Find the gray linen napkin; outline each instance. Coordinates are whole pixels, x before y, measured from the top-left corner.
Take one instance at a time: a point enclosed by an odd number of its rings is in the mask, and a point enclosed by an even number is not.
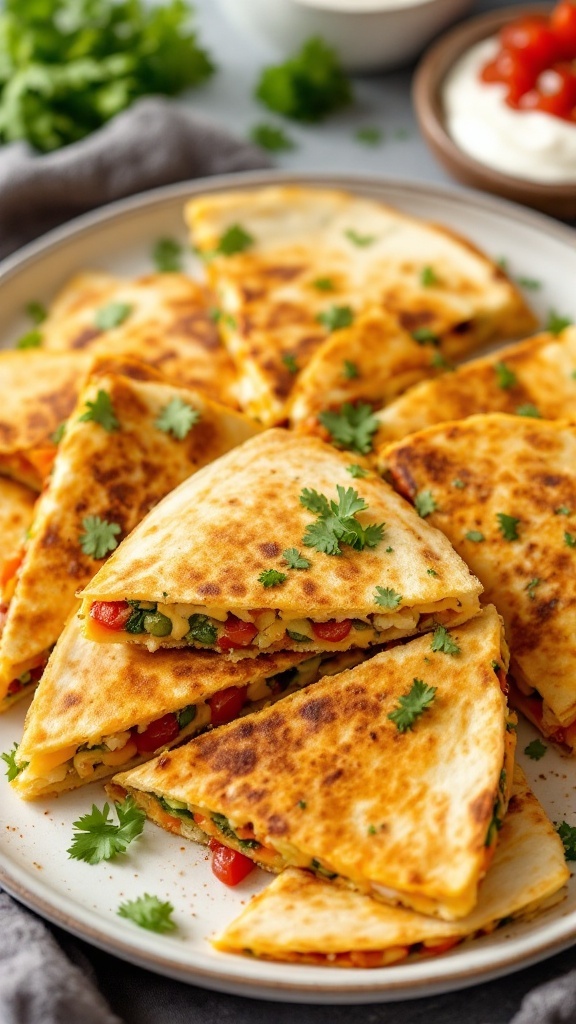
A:
[[[269,158],[255,146],[236,139],[204,118],[196,110],[159,98],[143,98],[85,139],[49,154],[40,155],[23,142],[15,142],[0,148],[0,259],[39,235],[65,221],[105,203],[166,184],[197,177],[272,166]]]

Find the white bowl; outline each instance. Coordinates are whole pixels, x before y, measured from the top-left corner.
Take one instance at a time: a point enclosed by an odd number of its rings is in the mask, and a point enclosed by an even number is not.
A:
[[[338,52],[344,69],[354,72],[388,69],[407,62],[419,54],[431,38],[470,7],[473,0],[219,0],[220,6],[230,20],[240,29],[261,37],[276,47],[280,53],[287,56],[298,50],[310,36],[320,36]]]

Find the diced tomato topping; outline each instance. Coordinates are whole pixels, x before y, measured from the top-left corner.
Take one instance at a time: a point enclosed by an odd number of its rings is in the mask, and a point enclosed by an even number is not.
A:
[[[18,679],[13,679],[10,683],[8,687],[7,694],[10,696],[14,695],[20,692],[23,688],[24,684]]]
[[[561,0],[553,10],[550,16],[550,25],[557,39],[558,48],[561,53],[562,59],[573,59],[576,55],[576,4],[568,0]]]
[[[208,701],[211,711],[211,724],[216,726],[229,722],[236,718],[246,703],[247,697],[247,686],[243,687],[229,687],[218,692],[211,698]]]
[[[24,555],[24,550],[22,549],[14,556],[6,559],[3,563],[0,572],[0,585],[3,589],[9,581],[14,577],[22,562]]]
[[[203,815],[198,813],[194,813],[193,818],[194,822],[200,826],[202,825],[202,824],[206,819],[207,818]]]
[[[565,63],[559,64],[539,76],[536,87],[536,97],[535,108],[544,112],[563,118],[572,119],[572,114],[576,104],[576,72],[571,64]]]
[[[537,73],[549,66],[551,62],[558,58],[558,40],[545,15],[528,15],[511,22],[501,30],[499,37],[503,48],[516,53],[524,65]]]
[[[149,753],[170,742],[178,736],[180,729],[176,715],[172,713],[168,713],[160,718],[150,723],[144,732],[140,733],[136,730],[132,735],[139,753]]]
[[[132,607],[125,601],[115,601],[111,602],[95,601],[90,608],[90,615],[101,626],[106,629],[113,631],[119,631],[123,630],[132,613]]]
[[[240,883],[252,870],[255,866],[252,860],[239,852],[223,845],[211,837],[209,844],[212,854],[212,860],[211,864],[213,873],[220,881],[229,886],[234,886]]]
[[[218,645],[220,649],[225,651],[233,649],[240,649],[251,644],[258,631],[256,626],[252,623],[243,621],[231,614],[227,618],[224,628],[225,635],[218,640]]]
[[[316,637],[321,640],[333,643],[337,643],[345,639],[350,632],[352,624],[352,619],[345,619],[341,621],[331,620],[324,622],[312,623],[312,629]]]

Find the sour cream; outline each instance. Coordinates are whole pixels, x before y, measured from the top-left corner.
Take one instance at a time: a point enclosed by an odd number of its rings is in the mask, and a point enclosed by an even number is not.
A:
[[[496,56],[499,41],[492,37],[469,49],[456,63],[445,80],[443,94],[446,129],[454,141],[465,153],[496,170],[535,182],[576,184],[576,125],[543,112],[514,110],[505,103],[506,86],[496,83],[483,83],[479,76],[484,65]]]

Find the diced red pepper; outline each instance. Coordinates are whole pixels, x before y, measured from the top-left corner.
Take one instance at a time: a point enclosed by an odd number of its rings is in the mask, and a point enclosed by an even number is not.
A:
[[[215,726],[229,722],[236,718],[246,703],[247,697],[247,686],[243,687],[229,687],[218,692],[211,698],[208,701],[211,711],[211,724]]]
[[[95,601],[90,608],[90,616],[103,628],[113,631],[120,631],[124,629],[132,613],[132,607],[125,601],[115,601],[111,602]]]
[[[168,713],[160,718],[150,723],[144,732],[134,731],[133,736],[137,749],[139,753],[149,753],[154,751],[173,740],[178,736],[180,729],[177,717],[172,713]]]
[[[215,876],[222,882],[231,887],[240,883],[252,870],[255,866],[252,860],[239,852],[223,845],[214,838],[210,838],[209,844],[212,854],[212,870]]]
[[[345,619],[341,621],[331,620],[324,622],[312,623],[312,629],[316,637],[320,640],[333,643],[337,643],[345,639],[350,632],[352,624],[352,619]]]
[[[235,649],[241,649],[251,644],[258,631],[257,627],[252,623],[244,621],[231,614],[228,617],[224,626],[224,635],[218,641],[218,646],[224,651]]]

